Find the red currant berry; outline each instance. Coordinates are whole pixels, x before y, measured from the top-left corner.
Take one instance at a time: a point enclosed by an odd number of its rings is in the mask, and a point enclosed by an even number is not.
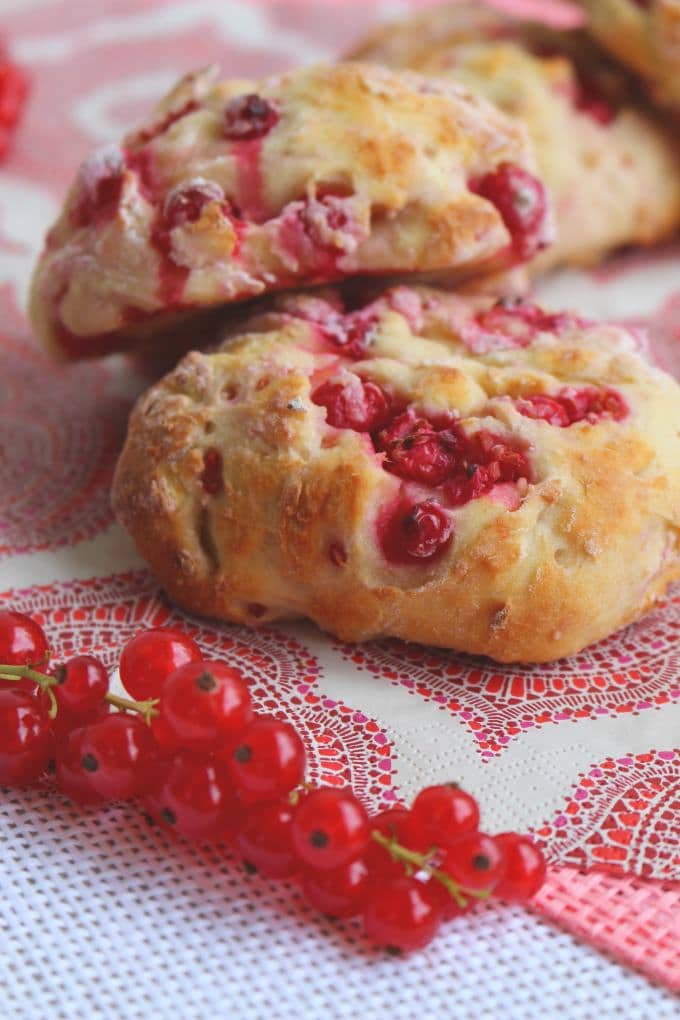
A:
[[[151,792],[143,802],[153,818],[169,830],[193,840],[206,841],[218,839],[230,825],[238,808],[226,766],[218,761],[197,757],[181,752],[172,761]]]
[[[412,843],[411,829],[412,823],[410,813],[405,807],[390,809],[370,818],[370,832],[377,831],[387,838],[395,840],[401,846],[417,849]],[[372,875],[380,880],[402,877],[405,873],[404,864],[394,859],[386,848],[371,838],[365,854],[365,860]]]
[[[531,258],[543,245],[543,235],[548,213],[548,201],[546,189],[540,180],[519,166],[507,162],[499,165],[497,169],[470,183],[470,189],[495,205],[512,239],[512,246],[517,256],[523,260]]]
[[[62,791],[76,801],[91,802],[128,799],[142,792],[150,781],[157,765],[158,751],[152,734],[148,726],[141,718],[123,713],[114,713],[96,722],[72,731],[57,757],[57,780]]]
[[[423,788],[416,797],[411,810],[411,832],[419,848],[425,850],[435,847],[445,849],[456,843],[460,836],[477,830],[479,823],[479,808],[474,798],[454,784],[441,784]]]
[[[400,564],[416,564],[431,561],[442,554],[449,545],[453,531],[451,518],[435,499],[412,504],[402,503],[388,509],[378,520],[378,534],[383,553],[389,561]]]
[[[435,936],[442,920],[441,910],[419,881],[411,877],[402,877],[388,882],[374,889],[365,908],[363,919],[366,934],[370,940],[394,953],[404,953],[425,947]]]
[[[245,813],[239,825],[236,837],[236,846],[245,863],[268,878],[282,878],[290,876],[297,872],[299,865],[292,844],[291,824],[292,818],[292,806],[285,802],[267,802],[253,805]]]
[[[303,893],[308,903],[324,915],[334,918],[348,918],[361,912],[368,898],[371,885],[369,869],[364,859],[360,858],[338,868],[319,871],[313,870],[306,871],[303,877]]]
[[[476,898],[468,896],[464,907],[459,905],[456,900],[441,881],[432,878],[423,884],[423,893],[432,900],[441,912],[442,920],[448,921],[469,912],[474,909],[478,902]]]
[[[121,681],[132,698],[142,700],[159,697],[169,675],[181,666],[201,659],[201,652],[198,646],[186,633],[170,628],[160,628],[143,631],[131,639],[124,647],[121,655],[119,668]]]
[[[415,481],[427,486],[439,486],[455,471],[457,459],[457,438],[448,430],[437,430],[426,418],[418,418],[411,409],[398,417],[378,437],[379,448],[387,453],[383,465],[385,469],[407,480]]]
[[[168,231],[198,221],[207,205],[216,202],[222,203],[229,212],[229,206],[222,188],[217,182],[202,180],[181,185],[173,190],[169,195],[165,203],[163,211],[164,226]]]
[[[312,402],[326,408],[326,419],[329,425],[341,429],[350,429],[360,432],[370,432],[385,426],[389,420],[392,412],[391,399],[379,385],[369,380],[363,380],[355,375],[349,375],[341,381],[326,381],[312,393]]]
[[[504,855],[506,863],[505,874],[495,889],[495,895],[507,900],[525,900],[531,898],[542,885],[545,879],[547,868],[545,859],[540,849],[526,837],[509,832],[497,835],[495,839]]]
[[[61,740],[57,745],[55,767],[57,785],[60,790],[69,800],[81,806],[101,804],[103,800],[90,783],[88,770],[82,767],[83,755],[81,751],[81,744],[85,727],[80,726],[63,733]]]
[[[553,426],[563,428],[568,427],[571,423],[567,410],[558,400],[544,394],[535,394],[519,399],[516,405],[521,414],[530,418],[544,421]]]
[[[462,889],[475,890],[493,890],[505,873],[505,858],[502,848],[493,837],[480,832],[469,832],[458,839],[447,852],[441,865],[441,869],[451,876]]]
[[[300,860],[309,867],[316,869],[335,869],[363,855],[367,847],[370,833],[368,815],[350,789],[319,788],[307,794],[296,807],[292,824],[293,844]]]
[[[247,684],[238,671],[223,663],[202,661],[188,663],[177,670],[167,679],[159,705],[160,724],[175,741],[177,747],[199,753],[208,753],[231,745],[241,734],[252,718],[252,706]]]
[[[101,720],[110,715],[111,707],[106,701],[98,703],[99,705],[85,716],[72,714],[62,707],[58,707],[57,717],[52,720],[52,731],[57,748],[67,740],[70,734],[74,730]],[[44,711],[48,712],[52,704],[46,693],[41,691],[40,700]]]
[[[121,150],[112,147],[96,151],[89,156],[80,168],[77,188],[71,211],[71,220],[74,227],[87,227],[113,219],[119,210],[124,186],[126,169],[124,156]]]
[[[0,124],[6,129],[14,128],[20,116],[29,88],[29,79],[23,70],[6,58],[3,53],[0,68]]]
[[[22,613],[9,610],[0,610],[0,663],[7,665],[15,665],[40,666],[47,662],[49,656],[47,640],[41,627],[30,617]]]
[[[90,655],[81,655],[68,660],[65,664],[57,666],[53,673],[57,683],[53,690],[58,706],[58,712],[64,711],[76,718],[80,717],[89,720],[90,716],[95,713],[103,702],[109,686],[108,672],[100,660]]]
[[[35,781],[47,768],[52,751],[52,740],[49,719],[42,709],[38,698],[22,688],[0,688],[0,785],[15,786],[27,785]]]
[[[268,717],[256,717],[241,734],[228,760],[233,781],[240,797],[247,802],[275,800],[286,795],[304,780],[306,757],[304,746],[295,729],[288,723]]]
[[[271,102],[256,94],[246,94],[234,97],[228,101],[224,114],[224,134],[227,139],[237,141],[245,141],[263,137],[276,125],[279,119],[279,113]]]
[[[209,448],[204,451],[203,458],[203,470],[201,474],[201,483],[205,492],[210,495],[217,495],[224,489],[223,472],[223,461],[221,453],[216,448]]]

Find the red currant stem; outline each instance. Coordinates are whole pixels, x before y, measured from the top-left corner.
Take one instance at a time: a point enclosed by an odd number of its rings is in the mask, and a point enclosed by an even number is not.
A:
[[[482,900],[488,899],[491,894],[490,890],[469,890],[460,886],[445,872],[432,866],[430,862],[437,852],[436,847],[424,854],[410,850],[398,843],[396,839],[387,837],[378,830],[373,830],[370,835],[378,844],[384,847],[393,859],[405,865],[407,872],[412,875],[414,871],[425,871],[432,878],[440,882],[447,890],[459,907],[463,908],[467,906],[467,896]]]
[[[50,707],[48,713],[48,717],[53,720],[56,718],[58,711],[58,705],[57,700],[51,685],[47,685],[44,689],[50,701]]]
[[[57,703],[52,689],[58,682],[55,677],[40,672],[29,666],[17,666],[0,664],[0,680],[13,681],[17,679],[28,679],[38,684],[48,695],[50,699],[50,707],[49,714],[50,718],[55,718],[57,713]],[[135,701],[108,692],[105,696],[106,701],[119,709],[136,712],[143,716],[148,725],[157,713],[158,699],[151,699],[143,701]]]
[[[291,806],[296,806],[299,802],[304,793],[318,788],[316,784],[304,781],[298,787],[292,790],[288,795],[288,799]]]
[[[141,701],[137,701],[113,694],[109,691],[105,696],[105,700],[110,704],[119,709],[123,710],[136,712],[142,716],[148,725],[158,713],[157,707],[159,700],[157,698]]]
[[[23,665],[19,666],[0,664],[0,679],[7,680],[28,679],[38,684],[44,689],[56,685],[57,681],[55,677],[40,672],[29,666]]]

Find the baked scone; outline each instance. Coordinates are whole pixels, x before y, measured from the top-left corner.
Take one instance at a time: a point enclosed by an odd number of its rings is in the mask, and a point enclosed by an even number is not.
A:
[[[656,102],[680,110],[680,0],[579,0],[589,15],[589,29],[602,45],[618,59],[641,75],[651,95]]]
[[[172,598],[191,612],[243,624],[306,616],[346,641],[391,636],[511,661],[549,661],[575,652],[645,613],[680,572],[680,386],[641,357],[634,336],[620,327],[587,323],[570,314],[549,314],[532,305],[405,287],[390,290],[368,306],[346,311],[337,293],[288,296],[211,354],[192,353],[138,402],[116,473],[113,496],[116,513]]]
[[[215,81],[211,71],[187,77],[161,105],[151,121],[117,147],[97,153],[86,161],[48,238],[33,284],[32,318],[38,336],[53,350],[74,358],[134,347],[150,335],[168,343],[171,333],[195,327],[193,316],[276,290],[366,274],[447,272],[454,279],[496,272],[521,261],[550,241],[553,230],[544,188],[533,175],[533,156],[525,128],[453,81],[435,82],[414,74],[361,65],[315,66],[259,81]]]
[[[527,124],[535,149],[541,176],[548,186],[555,208],[558,231],[557,242],[535,261],[536,270],[565,263],[590,265],[620,246],[652,244],[673,233],[680,224],[680,148],[674,132],[660,123],[641,101],[629,76],[617,68],[580,32],[561,32],[467,2],[433,8],[412,18],[381,29],[356,48],[355,56],[440,76],[450,76]]]

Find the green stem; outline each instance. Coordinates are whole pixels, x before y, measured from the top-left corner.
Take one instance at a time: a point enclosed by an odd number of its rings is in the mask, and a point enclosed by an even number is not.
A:
[[[0,664],[0,679],[10,680],[19,679],[28,679],[40,685],[41,687],[46,688],[56,685],[57,681],[55,677],[43,673],[36,670],[29,666],[17,666]]]
[[[491,895],[490,890],[470,890],[461,887],[445,872],[432,866],[431,861],[436,850],[432,850],[425,854],[410,850],[398,843],[396,839],[387,837],[378,830],[372,830],[371,835],[372,839],[385,848],[392,858],[404,864],[409,874],[421,870],[426,872],[434,879],[440,882],[444,886],[460,908],[464,909],[468,903],[466,896],[485,901]]]
[[[13,681],[19,679],[26,679],[35,682],[49,695],[50,703],[49,717],[53,719],[57,714],[57,702],[52,688],[60,683],[57,677],[48,675],[38,671],[29,666],[17,666],[0,664],[0,680]],[[157,713],[158,699],[151,699],[144,701],[137,701],[113,694],[109,692],[104,696],[107,702],[121,710],[132,711],[141,715],[149,725],[152,719]]]
[[[105,699],[108,703],[121,710],[132,711],[142,715],[146,723],[150,724],[152,719],[158,714],[157,706],[160,699],[150,699],[143,701],[137,701],[120,696],[110,692],[105,695]]]

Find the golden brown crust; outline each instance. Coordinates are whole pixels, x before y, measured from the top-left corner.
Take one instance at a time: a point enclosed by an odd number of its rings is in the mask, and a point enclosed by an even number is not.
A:
[[[505,315],[502,327],[488,325],[489,298],[465,299],[434,290],[396,288],[366,310],[343,317],[336,294],[289,296],[210,356],[194,353],[139,400],[114,482],[115,511],[173,599],[191,611],[231,621],[253,623],[305,616],[347,641],[390,635],[509,661],[545,661],[571,654],[642,615],[680,573],[680,387],[638,356],[632,336],[619,327],[585,324],[569,316],[544,321],[527,347],[522,312]],[[461,505],[451,505],[445,487],[428,487],[388,472],[367,433],[328,425],[326,409],[310,398],[323,379],[356,380],[378,384],[399,407],[411,406],[431,419],[456,409],[462,429],[471,435],[487,431],[528,456],[532,478],[497,486]],[[413,501],[435,498],[444,508],[455,533],[440,557],[400,563],[386,555],[380,523],[397,496]],[[520,414],[517,401],[531,393],[556,393],[566,387],[615,389],[629,409],[621,421],[603,417],[561,427]],[[353,321],[370,321],[370,355],[359,361],[340,356],[327,325]],[[219,451],[222,463],[206,484],[206,451]]]
[[[650,0],[644,6],[631,0],[579,0],[589,14],[589,30],[614,56],[641,75],[653,99],[657,102],[680,111],[680,0]]]
[[[161,105],[151,122],[126,140],[123,147],[96,153],[83,165],[35,272],[31,308],[36,333],[53,350],[75,358],[138,345],[140,338],[163,339],[174,317],[247,299],[276,290],[363,274],[446,271],[459,278],[502,269],[509,263],[509,234],[496,207],[468,188],[469,181],[508,161],[531,171],[534,159],[524,128],[454,82],[432,82],[412,73],[395,73],[379,67],[349,64],[308,68],[255,82],[215,82],[210,72],[187,77]],[[259,139],[226,138],[225,119],[244,98],[254,93],[267,104],[274,122]],[[176,211],[187,187],[209,197],[198,211]],[[546,242],[552,224],[546,219]]]
[[[651,244],[673,234],[680,224],[680,153],[675,132],[661,125],[641,102],[627,77],[610,63],[581,32],[560,32],[467,3],[440,6],[379,30],[356,48],[353,57],[384,62],[389,66],[414,68],[425,74],[448,75],[526,123],[535,148],[541,176],[553,194],[558,230],[557,242],[535,260],[534,269],[544,269],[563,263],[590,265],[618,246]],[[604,9],[614,7],[618,0],[602,4],[597,0],[590,6],[604,16]]]

